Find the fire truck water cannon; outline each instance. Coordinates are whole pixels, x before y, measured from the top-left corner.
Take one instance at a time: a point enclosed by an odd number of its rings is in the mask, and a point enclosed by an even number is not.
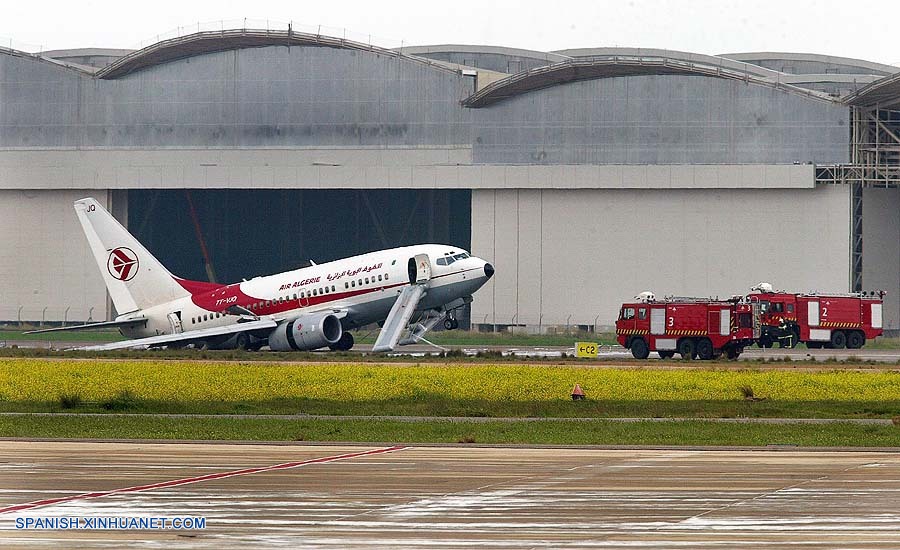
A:
[[[757,291],[760,292],[773,292],[773,286],[769,283],[765,282],[761,282],[756,285],[750,288],[751,292]]]

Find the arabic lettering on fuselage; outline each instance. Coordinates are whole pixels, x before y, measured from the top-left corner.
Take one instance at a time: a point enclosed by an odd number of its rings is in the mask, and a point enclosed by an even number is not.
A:
[[[360,273],[368,273],[375,270],[381,269],[384,264],[380,262],[376,264],[358,267],[355,269],[347,270],[327,275],[327,279],[330,281],[335,281],[345,277],[352,277],[357,275]]]

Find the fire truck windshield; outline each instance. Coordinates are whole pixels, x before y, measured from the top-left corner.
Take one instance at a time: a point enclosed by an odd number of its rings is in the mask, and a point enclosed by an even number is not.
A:
[[[634,318],[635,312],[634,308],[627,307],[623,307],[621,313],[620,318],[623,320],[629,320]]]

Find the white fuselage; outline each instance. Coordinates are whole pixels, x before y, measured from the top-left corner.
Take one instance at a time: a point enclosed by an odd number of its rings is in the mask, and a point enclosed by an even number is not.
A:
[[[427,293],[418,305],[417,310],[435,309],[470,296],[490,278],[494,270],[486,261],[469,255],[459,248],[447,245],[426,244],[379,251],[232,284],[123,315],[119,319],[147,317],[147,325],[123,330],[128,338],[140,338],[216,327],[234,324],[241,317],[271,318],[276,321],[295,318],[306,313],[328,310],[348,312],[340,321],[345,328],[353,328],[384,320],[402,289],[412,283],[408,265],[411,258],[424,254],[430,261],[431,278],[423,283]]]

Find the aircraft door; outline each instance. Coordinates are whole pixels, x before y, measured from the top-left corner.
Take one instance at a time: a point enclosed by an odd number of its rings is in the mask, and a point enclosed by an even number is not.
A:
[[[408,272],[410,284],[423,284],[430,280],[432,274],[430,260],[427,254],[419,254],[409,259],[408,264]]]
[[[177,334],[183,332],[183,327],[180,315],[180,310],[179,312],[169,313],[167,317],[170,324],[172,334]]]

